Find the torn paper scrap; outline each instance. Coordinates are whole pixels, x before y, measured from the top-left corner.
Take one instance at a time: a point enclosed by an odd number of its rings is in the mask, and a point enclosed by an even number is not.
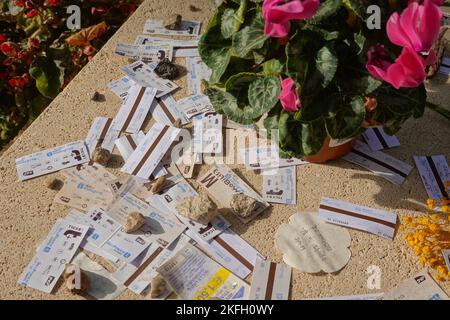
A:
[[[255,268],[253,272],[251,288],[249,298],[251,300],[288,300],[291,278],[291,274],[292,270],[290,266],[286,265],[258,259],[255,265]]]

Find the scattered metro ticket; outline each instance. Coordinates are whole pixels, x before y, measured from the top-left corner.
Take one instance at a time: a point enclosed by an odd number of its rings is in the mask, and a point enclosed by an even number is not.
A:
[[[397,159],[387,154],[380,151],[372,151],[369,146],[357,140],[352,151],[343,157],[343,159],[363,167],[373,172],[377,175],[384,178],[397,185],[401,185],[412,170],[412,166]]]
[[[171,245],[165,246],[158,243],[152,244],[149,249],[154,245],[158,246],[156,250],[148,250],[132,263],[124,263],[114,272],[113,276],[121,282],[132,291],[137,294],[141,294],[149,285],[151,281],[157,274],[156,269],[164,263],[188,243],[195,244],[191,239],[183,234],[181,234],[179,238],[175,240]]]
[[[158,63],[166,58],[172,61],[173,55],[173,46],[171,42],[166,41],[165,43],[162,42],[156,45],[143,45],[129,44],[119,43],[116,45],[115,52],[116,54],[136,60],[140,60],[146,63]]]
[[[439,70],[439,73],[447,75],[450,75],[450,57],[443,57]],[[450,21],[450,18],[446,18],[449,19],[446,21]]]
[[[260,146],[240,149],[240,155],[243,160],[247,170],[260,170],[278,168],[308,164],[306,161],[295,158],[288,159],[280,158],[277,146],[273,145],[268,145],[266,146]]]
[[[200,32],[201,22],[197,21],[182,21],[180,30],[172,30],[165,28],[163,20],[156,20],[150,19],[145,21],[143,33],[145,34],[166,35],[190,36],[198,36]]]
[[[260,259],[264,260],[266,258],[242,238],[230,229],[228,229],[208,242],[201,238],[191,230],[187,230],[186,234],[197,242],[200,247],[209,255],[240,278],[244,279],[253,271],[257,260]]]
[[[424,186],[430,199],[439,199],[443,198],[450,199],[448,191],[446,189],[446,183],[450,181],[450,169],[447,163],[446,157],[443,155],[437,155],[433,156],[414,156],[415,163],[418,169]]]
[[[378,293],[364,294],[358,295],[342,296],[338,296],[328,297],[313,299],[306,299],[309,300],[380,300],[384,294],[383,291],[382,293]]]
[[[68,206],[82,211],[86,211],[93,207],[97,207],[106,209],[109,206],[113,199],[112,193],[106,190],[101,190],[80,181],[70,179],[66,179],[62,188],[58,192],[54,198],[54,202]]]
[[[442,290],[427,271],[428,270],[422,270],[420,273],[413,277],[406,280],[390,291],[385,293],[382,298],[382,300],[450,300],[446,293]]]
[[[101,117],[96,117],[93,122],[86,138],[85,141],[88,151],[91,157],[94,151],[98,146],[111,152],[112,152],[114,148],[114,143],[121,131],[113,129],[112,122],[113,122],[111,118]]]
[[[145,35],[138,35],[135,41],[135,44],[140,45],[156,45],[167,42],[169,39],[172,43],[173,47],[173,56],[178,58],[185,57],[199,57],[198,46],[199,39],[191,40],[179,40],[163,38],[159,38],[151,36]]]
[[[447,266],[447,270],[450,271],[450,249],[445,249],[441,250],[442,252],[443,258],[444,256],[444,261],[445,261]]]
[[[162,97],[155,99],[150,109],[150,114],[151,112],[153,118],[158,122],[163,124],[172,126],[176,121],[176,120],[180,118],[181,124],[185,124],[189,121],[184,114],[184,113],[179,110],[178,104],[171,95],[166,95]]]
[[[163,79],[156,75],[153,70],[151,66],[148,65],[141,61],[137,61],[129,65],[123,67],[122,66],[120,70],[135,82],[140,85],[144,87],[149,87],[158,89],[156,96],[159,98],[165,95],[170,93],[178,88],[176,84],[169,80]]]
[[[129,90],[127,99],[122,105],[114,119],[111,126],[115,130],[120,132],[137,133],[141,128],[149,112],[157,91],[155,88],[143,87],[139,85],[134,85]],[[117,137],[115,135],[114,141]]]
[[[187,197],[197,196],[198,194],[194,188],[184,179],[172,187],[157,194],[152,195],[147,199],[149,203],[151,203],[159,208],[166,208],[173,214],[191,230],[197,234],[202,239],[206,241],[210,240],[223,232],[231,226],[231,223],[226,220],[223,216],[219,215],[214,218],[206,225],[190,219],[178,213],[176,206],[180,201]]]
[[[98,190],[109,190],[109,182],[118,178],[110,172],[105,168],[99,164],[93,163],[92,165],[88,164],[84,164],[61,170],[61,173],[68,179],[79,181],[92,186]]]
[[[373,128],[368,128],[362,135],[362,140],[369,145],[372,151],[377,151],[381,150],[396,147],[401,145],[397,137],[393,135],[389,135],[384,131],[383,127],[375,127]]]
[[[88,151],[84,141],[80,140],[63,145],[55,148],[42,151],[18,158],[15,160],[18,178],[18,179],[22,181],[54,172],[59,170],[88,162],[90,160]]]
[[[239,193],[243,193],[257,201],[257,204],[252,214],[246,218],[238,217],[243,223],[247,223],[269,207],[269,204],[257,193],[240,178],[229,168],[225,165],[215,165],[203,176],[197,180],[210,194],[215,199],[226,208],[230,208],[230,204],[232,199],[233,194]]]
[[[358,205],[343,201],[329,198],[322,198],[319,207],[318,217],[330,223],[348,227],[368,232],[382,237],[388,239],[393,240],[394,235],[397,222],[397,215],[386,211],[380,210]]]
[[[107,86],[111,91],[124,101],[126,100],[128,94],[128,90],[136,83],[127,76],[125,76],[117,80],[110,82]]]
[[[178,101],[179,108],[186,116],[189,119],[197,115],[208,112],[214,112],[214,108],[209,99],[206,95],[203,95],[195,95],[184,98]]]
[[[137,146],[145,137],[145,135],[142,130],[138,132],[130,135],[124,135],[115,141],[115,144],[120,154],[124,160],[127,160],[131,155],[137,147]]]
[[[192,300],[207,300],[211,297],[215,297],[224,300],[243,300],[247,298],[249,293],[249,285],[237,277],[228,270],[222,267],[191,244],[187,244],[176,253],[176,254],[157,269],[157,272],[162,275],[169,285],[181,299]]]
[[[200,57],[190,57],[186,58],[186,66],[188,74],[187,77],[188,93],[194,95],[202,95],[202,80],[209,80],[211,75],[212,71],[203,61]]]
[[[149,179],[164,156],[180,132],[180,129],[155,123],[146,135],[144,139],[126,161],[121,171],[145,179]]]
[[[202,114],[196,115],[193,119],[194,130],[193,137],[193,152],[198,154],[200,153],[217,154],[221,154],[223,150],[223,143],[222,124],[223,116],[214,112],[208,112]]]
[[[31,287],[50,294],[62,273],[64,272],[66,264],[70,262],[88,231],[88,226],[79,225],[59,218],[36,254],[20,276],[18,283],[27,287]]]
[[[280,264],[264,260],[258,259],[255,265],[252,277],[252,281],[249,299],[252,300],[288,300],[289,296],[289,291],[291,279],[292,268],[285,264]]]
[[[274,169],[269,170],[274,172],[274,174],[263,174],[263,191],[262,195],[264,200],[270,203],[278,203],[292,205],[296,205],[296,186],[297,182],[296,171],[296,166],[289,166],[291,167],[286,167]]]

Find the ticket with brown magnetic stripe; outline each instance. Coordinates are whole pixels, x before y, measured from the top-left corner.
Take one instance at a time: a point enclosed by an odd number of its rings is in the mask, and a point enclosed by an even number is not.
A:
[[[397,215],[394,213],[362,206],[339,200],[323,197],[320,203],[318,215],[319,218],[331,223],[364,231],[392,240],[394,236],[397,222]]]
[[[358,165],[367,169],[397,185],[401,185],[412,170],[412,166],[397,159],[387,154],[380,151],[372,151],[370,147],[362,142],[356,141],[352,151],[343,157],[343,159]]]
[[[160,98],[155,98],[151,107],[150,112],[155,121],[163,124],[171,126],[179,119],[181,122],[181,124],[185,124],[190,121],[185,117],[184,113],[179,110],[179,106],[173,97],[169,94],[164,96]]]
[[[440,198],[450,199],[446,184],[450,182],[450,169],[447,162],[445,155],[436,155],[434,156],[414,156],[415,162],[420,174],[421,179],[429,197],[429,198],[434,199],[442,199]]]
[[[210,194],[215,199],[223,206],[229,209],[234,194],[239,193],[243,193],[257,201],[257,205],[251,214],[245,218],[238,216],[238,217],[243,223],[247,223],[250,221],[270,206],[266,201],[238,176],[226,165],[214,165],[210,170],[197,180]]]
[[[113,120],[111,118],[101,117],[95,118],[86,138],[85,142],[89,153],[91,157],[94,151],[98,146],[111,152],[112,152],[114,148],[114,143],[120,133],[120,131],[113,128],[112,124]]]
[[[88,151],[84,141],[80,140],[63,145],[55,148],[49,149],[18,158],[15,160],[18,179],[22,181],[54,172],[59,170],[88,162],[90,159]]]
[[[83,182],[69,179],[64,181],[64,185],[61,190],[59,190],[54,199],[55,203],[63,204],[76,209],[83,211],[87,211],[91,208],[95,207],[105,209],[109,206],[113,199],[112,193],[105,190],[100,190],[93,187]]]
[[[288,300],[291,278],[292,268],[285,264],[280,264],[264,260],[258,259],[255,264],[252,277],[252,281],[249,299],[252,300]]]
[[[126,161],[121,171],[145,179],[149,179],[168,150],[177,137],[180,132],[180,129],[155,123],[146,135],[144,139]]]
[[[201,248],[209,255],[240,278],[244,279],[253,271],[257,260],[260,259],[265,260],[264,256],[242,238],[229,228],[219,235],[210,240],[207,241],[203,239],[196,233],[193,230],[189,229],[184,233],[196,241]]]
[[[133,85],[128,92],[128,97],[119,110],[112,123],[112,129],[122,132],[137,133],[141,128],[149,112],[157,91],[155,88],[143,87],[139,85]]]
[[[397,137],[393,135],[387,135],[382,126],[379,127],[369,128],[363,133],[361,137],[364,142],[368,144],[372,151],[377,151],[381,150],[396,147],[401,145]]]

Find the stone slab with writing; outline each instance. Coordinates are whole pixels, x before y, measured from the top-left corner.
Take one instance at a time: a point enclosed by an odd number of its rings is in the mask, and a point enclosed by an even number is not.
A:
[[[351,243],[351,238],[349,233],[346,229],[337,227],[326,223],[322,221],[318,218],[316,213],[302,212],[304,213],[297,213],[291,216],[288,224],[281,224],[275,234],[275,244],[279,251],[283,252],[283,259],[285,263],[303,272],[312,273],[317,273],[321,271],[328,273],[339,271],[347,264],[351,256],[351,252],[348,248]]]

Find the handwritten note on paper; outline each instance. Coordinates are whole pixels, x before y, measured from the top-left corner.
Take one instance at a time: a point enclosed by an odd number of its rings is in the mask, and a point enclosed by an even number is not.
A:
[[[341,270],[348,262],[351,256],[351,252],[348,248],[351,243],[351,239],[350,235],[346,229],[340,228],[324,223],[318,218],[316,213],[298,213],[291,216],[289,220],[289,224],[284,224],[280,225],[275,235],[275,242],[276,246],[283,254],[283,260],[289,265],[303,272],[312,273],[316,273],[322,271],[329,273],[335,272]]]

